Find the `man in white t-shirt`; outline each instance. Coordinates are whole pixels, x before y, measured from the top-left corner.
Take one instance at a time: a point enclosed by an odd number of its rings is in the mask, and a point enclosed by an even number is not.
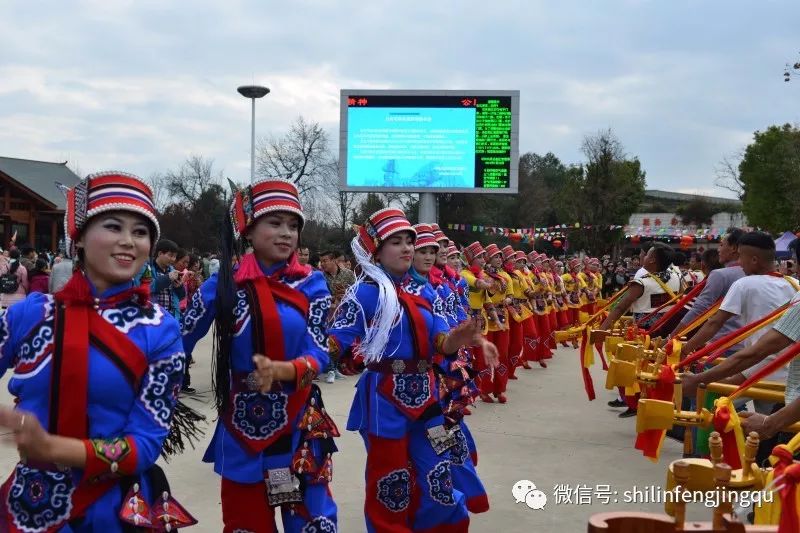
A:
[[[718,310],[695,335],[684,346],[682,352],[687,355],[702,346],[718,332],[730,317],[739,317],[742,324],[749,324],[760,319],[791,300],[797,292],[797,285],[774,271],[775,263],[775,246],[771,236],[762,232],[752,232],[742,236],[739,242],[739,257],[741,266],[746,275],[731,285]],[[691,395],[698,383],[705,383],[723,380],[728,383],[739,384],[775,357],[773,354],[752,367],[728,373],[723,365],[694,376],[685,376],[683,383],[684,395]],[[769,330],[762,328],[743,341],[742,345],[748,348]],[[786,369],[782,368],[765,379],[777,381],[786,381]],[[768,403],[755,401],[757,412],[769,411],[771,407]]]

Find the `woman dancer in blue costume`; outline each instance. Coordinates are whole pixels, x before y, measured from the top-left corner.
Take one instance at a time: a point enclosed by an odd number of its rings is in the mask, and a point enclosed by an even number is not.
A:
[[[330,350],[344,354],[351,365],[365,364],[366,370],[359,380],[347,427],[362,434],[367,450],[365,513],[367,530],[371,532],[462,532],[468,530],[469,519],[465,495],[454,488],[450,471],[450,449],[456,445],[457,438],[445,428],[432,361],[436,352],[453,356],[463,345],[482,344],[490,364],[497,364],[497,350],[481,338],[478,323],[470,320],[451,331],[443,315],[443,305],[431,286],[411,270],[416,233],[401,210],[390,208],[375,212],[361,228],[351,245],[360,269],[357,283],[349,289],[338,309],[330,331]]]
[[[455,296],[455,313],[459,324],[467,318],[470,310],[468,297],[469,287],[467,280],[459,274],[464,268],[460,252],[453,241],[448,239],[437,225],[433,224],[434,236],[440,246],[437,256],[436,268],[442,270],[444,279]],[[475,355],[471,349],[464,349],[459,351],[459,362],[462,367],[460,374],[465,381],[459,396],[459,407],[462,415],[472,415],[469,407],[480,394],[480,390],[476,382],[477,372],[474,368]],[[468,430],[465,435],[469,444],[470,453],[475,465],[477,465],[477,451],[471,435]]]
[[[469,348],[461,348],[455,356],[449,358],[437,353],[434,358],[437,366],[435,370],[439,380],[440,402],[445,419],[445,426],[456,438],[456,444],[450,449],[451,461],[451,471],[454,487],[464,493],[468,510],[474,514],[489,511],[488,497],[478,475],[473,461],[478,459],[474,440],[464,420],[464,411],[480,393],[472,380],[476,374],[469,367]],[[417,235],[413,265],[413,270],[428,280],[444,304],[448,326],[452,329],[467,320],[467,315],[454,291],[455,283],[451,286],[443,269],[448,269],[446,259],[448,239],[437,225],[417,224],[415,228]]]
[[[459,274],[463,270],[464,266],[461,256],[461,253],[453,241],[448,240],[446,261],[450,274],[447,274],[447,278],[455,285],[455,290],[460,305],[465,314],[468,314],[469,308],[469,303],[468,296],[469,286],[467,280]]]
[[[214,383],[216,407],[219,417],[214,435],[203,461],[214,463],[214,471],[220,475],[224,532],[276,532],[275,507],[281,507],[284,532],[331,532],[336,530],[336,507],[329,488],[332,472],[331,456],[336,450],[332,439],[339,433],[322,404],[319,388],[311,383],[315,375],[328,366],[326,324],[331,298],[322,273],[298,264],[296,252],[304,219],[296,188],[290,181],[273,179],[260,181],[236,193],[231,210],[231,239],[224,245],[220,271],[204,283],[193,297],[183,318],[184,346],[188,354],[215,323]],[[243,235],[254,251],[242,257],[235,274],[230,267],[235,242]]]
[[[9,390],[15,398],[16,408],[0,406],[0,426],[12,432],[21,460],[0,490],[0,530],[14,532],[123,532],[138,527],[161,531],[195,524],[194,519],[164,491],[169,490],[163,472],[154,464],[162,450],[182,451],[181,433],[175,433],[175,413],[184,372],[185,359],[177,321],[158,305],[150,302],[148,288],[135,286],[132,280],[148,258],[160,232],[149,187],[134,176],[119,172],[106,172],[88,176],[67,193],[66,225],[67,248],[77,257],[75,273],[64,288],[54,295],[33,293],[0,316],[0,374],[12,369]]]

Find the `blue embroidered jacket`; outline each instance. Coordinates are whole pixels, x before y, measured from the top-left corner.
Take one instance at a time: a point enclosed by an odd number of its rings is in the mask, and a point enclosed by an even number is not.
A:
[[[137,477],[156,463],[169,430],[172,414],[183,378],[185,360],[177,321],[157,304],[141,306],[133,301],[123,301],[107,307],[102,301],[132,287],[131,283],[110,288],[100,296],[99,309],[88,311],[98,314],[137,346],[147,359],[139,365],[146,370],[136,389],[117,363],[90,343],[88,356],[87,437],[84,442],[87,452],[86,469],[60,469],[53,465],[18,464],[14,473],[3,488],[3,499],[8,498],[7,510],[16,529],[26,531],[43,530],[122,532],[122,525],[118,517],[124,495],[118,482],[87,508],[80,526],[65,525],[73,505],[72,497],[80,481],[114,479],[124,476],[134,476],[141,486],[144,499],[151,502],[160,495],[152,495],[147,476]],[[51,416],[49,405],[53,370],[55,303],[53,295],[33,293],[0,316],[0,375],[13,371],[8,385],[9,391],[18,401],[17,408],[34,414],[46,430]],[[64,353],[65,363],[69,364],[70,354]],[[62,395],[71,391],[62,385]]]
[[[205,462],[214,463],[214,469],[219,475],[239,483],[263,482],[265,470],[290,467],[293,453],[301,446],[301,431],[297,429],[305,410],[310,387],[298,388],[296,383],[282,383],[279,389],[263,394],[250,385],[247,378],[255,368],[252,358],[254,353],[254,320],[246,287],[237,285],[231,368],[231,392],[230,405],[218,420],[213,437],[204,457]],[[315,270],[300,279],[289,279],[281,273],[285,262],[268,269],[261,267],[264,274],[302,293],[308,301],[308,316],[279,297],[275,297],[286,360],[295,360],[305,357],[316,373],[327,368],[329,362],[325,324],[331,303],[331,297],[323,274]],[[215,319],[218,274],[214,273],[194,294],[183,315],[182,329],[185,352],[191,354],[197,342],[206,335]],[[319,467],[331,450],[323,447],[319,438],[308,441]],[[273,332],[267,328],[266,336]]]
[[[455,327],[468,318],[464,309],[461,305],[457,294],[451,286],[448,279],[444,283],[434,286],[439,298],[443,301],[444,313],[450,327]]]
[[[356,386],[357,391],[351,408],[347,425],[348,430],[364,431],[380,437],[399,438],[408,433],[411,424],[417,420],[418,411],[431,401],[438,401],[438,384],[430,370],[425,374],[398,374],[394,376],[367,369],[361,376]],[[378,298],[378,286],[364,281],[357,289],[355,301],[345,300],[338,309],[329,331],[332,341],[332,348],[344,353],[365,335],[364,326],[374,317]],[[435,351],[435,341],[440,334],[445,334],[450,330],[444,312],[444,304],[431,285],[407,274],[402,280],[395,280],[398,290],[421,298],[428,306],[418,306],[428,333],[428,338],[420,340],[428,343],[431,358]],[[382,360],[407,360],[418,357],[408,313],[404,312],[402,319],[392,328]],[[438,425],[444,421],[441,414],[426,422],[426,426]]]

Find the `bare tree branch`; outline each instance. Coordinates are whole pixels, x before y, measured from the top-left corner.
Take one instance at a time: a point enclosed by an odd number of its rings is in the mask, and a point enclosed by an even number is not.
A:
[[[213,159],[209,159],[196,155],[190,155],[177,170],[170,170],[164,176],[167,192],[176,201],[188,205],[194,204],[203,193],[207,191],[214,182],[222,183],[222,172],[215,176],[213,172]]]
[[[743,199],[744,195],[744,184],[740,178],[739,165],[745,152],[742,150],[737,153],[732,155],[726,156],[722,159],[715,169],[715,175],[714,186],[728,190],[736,194],[738,198]]]
[[[311,197],[321,216],[320,221],[335,225],[343,234],[347,233],[353,210],[356,206],[358,193],[351,192],[342,190],[339,179],[338,168],[338,160],[332,157],[325,165],[320,167],[319,172],[318,186],[308,193],[306,197]]]
[[[154,172],[143,181],[150,187],[153,193],[153,199],[155,207],[159,212],[163,212],[169,202],[168,201],[170,197],[168,189],[168,185],[165,174]]]
[[[283,137],[271,137],[260,140],[257,150],[257,174],[262,177],[280,177],[290,180],[296,184],[301,195],[321,190],[323,177],[328,171],[333,159],[329,150],[329,140],[327,134],[317,122],[309,123],[300,115]]]

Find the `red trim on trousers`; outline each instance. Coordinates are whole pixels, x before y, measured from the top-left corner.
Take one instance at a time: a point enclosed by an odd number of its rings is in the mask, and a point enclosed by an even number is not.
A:
[[[369,450],[367,454],[366,473],[366,484],[365,513],[374,529],[382,533],[411,533],[412,509],[415,505],[411,502],[402,510],[392,511],[377,501],[379,480],[391,472],[404,469],[408,472],[409,484],[409,497],[414,492],[412,488],[414,484],[414,470],[410,463],[408,455],[408,438],[392,439],[369,435]]]
[[[517,322],[512,319],[508,322],[510,327],[509,334],[509,346],[508,350],[509,366],[509,376],[514,376],[516,368],[522,365],[523,360],[522,356],[523,340],[523,322]],[[511,362],[513,357],[515,360],[513,364]]]
[[[494,378],[492,384],[492,391],[496,396],[506,391],[510,368],[509,355],[509,344],[510,334],[509,330],[499,330],[497,331],[490,331],[487,336],[488,340],[496,345],[499,355],[499,365],[494,372]],[[500,367],[505,366],[505,371]]]
[[[488,495],[484,494],[467,499],[466,505],[469,512],[476,514],[489,511],[489,507],[490,509]]]
[[[265,483],[263,482],[248,484],[234,482],[223,477],[221,484],[222,515],[224,527],[223,533],[230,533],[242,529],[258,533],[275,533],[277,530],[275,526],[275,509],[268,504]]]
[[[536,327],[536,320],[533,315],[522,323],[523,327],[523,352],[522,359],[525,361],[538,361],[536,351],[536,347],[538,343],[538,333]]]

